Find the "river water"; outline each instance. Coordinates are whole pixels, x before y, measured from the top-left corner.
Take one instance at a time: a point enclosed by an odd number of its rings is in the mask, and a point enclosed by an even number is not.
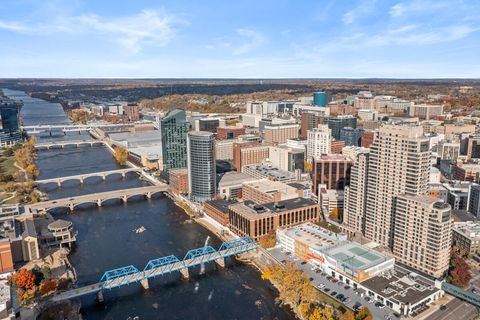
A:
[[[188,218],[186,214],[167,197],[161,196],[150,200],[139,199],[125,204],[114,201],[101,207],[86,205],[71,213],[60,210],[53,212],[54,217],[71,221],[78,232],[76,246],[69,257],[77,273],[79,286],[98,282],[105,271],[129,265],[142,269],[149,260],[173,254],[182,259],[188,250],[204,246],[206,242],[214,247],[218,247],[222,242],[208,231]],[[276,291],[268,282],[261,280],[258,271],[250,266],[227,260],[228,267],[224,269],[216,267],[214,263],[207,264],[204,270],[196,269],[190,270],[190,280],[182,280],[177,273],[150,280],[150,290],[144,290],[138,283],[105,292],[105,303],[97,304],[93,295],[82,298],[82,312],[84,319],[127,319],[137,316],[142,319],[294,319],[293,313],[275,305]],[[39,151],[37,162],[40,173],[38,179],[42,179],[116,169],[118,165],[105,147],[78,148]],[[134,172],[123,179],[119,176],[111,176],[105,181],[99,178],[90,178],[82,185],[74,181],[67,182],[58,189],[55,184],[48,184],[41,188],[48,193],[50,200],[88,193],[142,186],[146,184]],[[147,230],[141,234],[134,231],[143,225]],[[44,107],[42,102],[38,107]]]

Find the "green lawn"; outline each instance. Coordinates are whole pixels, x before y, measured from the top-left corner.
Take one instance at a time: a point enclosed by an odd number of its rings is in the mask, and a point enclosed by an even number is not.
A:
[[[0,162],[0,172],[6,175],[11,174],[9,175],[14,175],[17,170],[18,170],[14,165],[15,160],[13,156],[5,159],[4,161]]]

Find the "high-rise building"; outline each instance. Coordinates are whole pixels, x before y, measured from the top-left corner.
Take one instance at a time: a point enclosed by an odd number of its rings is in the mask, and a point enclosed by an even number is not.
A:
[[[340,130],[340,139],[341,141],[345,141],[345,145],[348,146],[360,146],[361,142],[361,139],[364,132],[364,128],[357,128],[345,127]]]
[[[286,143],[288,139],[294,138],[298,138],[299,134],[299,130],[300,128],[298,124],[282,124],[278,125],[266,125],[264,132],[264,138],[267,143],[277,144]]]
[[[308,131],[307,138],[307,160],[312,162],[312,158],[319,157],[326,154],[330,154],[331,150],[331,130],[327,127],[329,126],[324,124],[317,127],[319,128],[314,128]]]
[[[331,130],[332,137],[337,140],[340,140],[340,133],[342,128],[347,127],[356,128],[357,126],[357,118],[354,117],[350,115],[345,115],[347,116],[339,116],[331,118],[330,117],[327,121],[328,125]]]
[[[423,136],[423,127],[413,124],[405,124],[393,125],[389,124],[381,127],[371,147],[368,172],[366,195],[365,226],[365,237],[382,245],[391,247],[393,238],[393,226],[394,204],[396,197],[400,195],[414,196],[427,194],[430,170],[430,160],[429,139]]]
[[[313,128],[317,128],[319,124],[326,124],[327,122],[327,117],[321,114],[313,112],[302,112],[300,118],[301,127],[300,130],[300,136],[305,139],[307,138],[307,134],[308,130],[312,130]]]
[[[478,218],[480,218],[480,185],[476,184],[472,184],[469,186],[468,201],[468,212],[469,212]]]
[[[425,195],[401,195],[396,197],[395,204],[395,214],[394,219],[393,246],[392,250],[396,258],[396,260],[404,264],[436,278],[440,278],[444,276],[449,267],[453,220],[451,217],[451,209],[450,205],[438,200]]]
[[[218,127],[216,130],[217,135],[217,139],[220,140],[234,139],[241,135],[245,135],[245,128],[241,126],[225,126],[223,127]]]
[[[187,146],[188,154],[188,160],[189,194],[191,199],[195,202],[203,202],[212,199],[216,193],[216,172],[214,150],[215,138],[213,133],[201,131],[188,132]]]
[[[313,189],[315,194],[318,194],[318,184],[325,184],[327,189],[343,190],[345,186],[349,184],[350,168],[352,164],[352,160],[342,155],[323,155],[314,159],[313,168]]]
[[[328,93],[324,92],[315,92],[313,95],[313,103],[316,107],[317,106],[325,107],[328,102],[329,98],[329,97]]]
[[[354,163],[351,169],[349,186],[345,187],[344,209],[343,224],[348,228],[346,228],[351,234],[358,232],[364,234],[366,198],[365,196],[367,188],[367,176],[369,161],[369,149],[363,148],[362,147],[354,157]]]
[[[21,140],[21,132],[19,126],[19,104],[11,100],[3,100],[3,98],[0,102],[0,146],[11,144]]]
[[[186,114],[184,110],[180,109],[174,109],[167,114],[164,118],[159,121],[159,129],[161,133],[162,141],[162,151],[164,172],[168,172],[169,169],[179,168],[187,168],[187,133],[189,128],[189,124],[186,120]]]

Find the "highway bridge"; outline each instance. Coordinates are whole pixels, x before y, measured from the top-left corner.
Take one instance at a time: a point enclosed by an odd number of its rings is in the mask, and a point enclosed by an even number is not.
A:
[[[105,141],[99,140],[71,140],[69,141],[61,141],[35,144],[35,148],[38,149],[47,149],[56,148],[58,149],[67,147],[71,147],[73,146],[77,148],[84,146],[91,146],[89,147],[105,145],[106,143]]]
[[[78,180],[82,185],[86,179],[92,177],[101,177],[104,182],[108,176],[115,175],[121,175],[124,179],[128,173],[133,172],[140,173],[141,175],[142,169],[140,168],[125,168],[127,169],[112,170],[76,175],[61,177],[48,179],[38,180],[34,181],[38,184],[42,184],[55,183],[60,188],[64,181],[74,180]]]
[[[220,266],[225,267],[225,258],[231,256],[254,250],[257,246],[249,237],[244,237],[224,242],[217,250],[210,246],[194,249],[187,252],[182,261],[175,256],[171,255],[151,260],[150,259],[142,271],[132,265],[112,270],[106,271],[103,275],[98,283],[93,284],[59,293],[51,298],[54,301],[60,301],[75,298],[89,294],[97,293],[97,298],[100,302],[103,301],[103,290],[116,288],[122,286],[134,283],[140,283],[145,289],[149,288],[149,279],[174,272],[180,272],[183,277],[189,278],[189,268],[214,261]]]
[[[125,204],[131,197],[138,196],[144,196],[149,199],[156,193],[162,193],[168,191],[168,185],[164,184],[158,184],[158,185],[135,188],[131,188],[91,194],[76,196],[72,197],[40,202],[28,205],[25,206],[25,213],[35,213],[47,211],[56,208],[68,208],[72,211],[78,206],[83,204],[90,203],[96,204],[97,206],[101,206],[106,201],[114,199],[121,199]]]

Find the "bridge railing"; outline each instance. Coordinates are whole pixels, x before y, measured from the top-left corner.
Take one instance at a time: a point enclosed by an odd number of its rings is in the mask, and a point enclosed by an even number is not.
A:
[[[180,269],[187,268],[209,262],[218,259],[252,250],[257,245],[248,237],[244,237],[233,240],[230,240],[222,243],[218,251],[211,246],[207,246],[189,250],[181,261],[175,255],[171,255],[155,259],[148,261],[142,272],[132,265],[107,271],[105,272],[100,280],[103,284],[102,287],[109,289],[127,284]],[[169,270],[168,266],[173,266]],[[156,272],[160,269],[160,273]]]

